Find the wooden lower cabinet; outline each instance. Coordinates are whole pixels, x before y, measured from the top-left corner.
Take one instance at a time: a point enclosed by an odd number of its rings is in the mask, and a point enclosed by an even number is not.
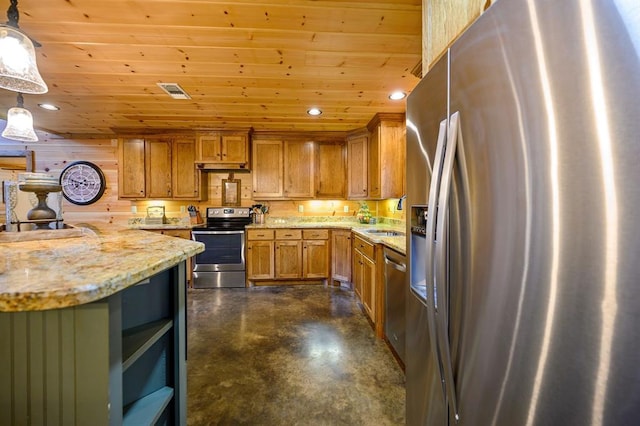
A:
[[[246,270],[248,280],[265,280],[274,279],[275,275],[274,258],[274,241],[247,241]]]
[[[353,234],[352,271],[354,291],[361,303],[366,314],[371,321],[378,337],[384,337],[384,311],[383,307],[384,297],[383,287],[382,266],[378,268],[383,262],[378,259],[382,256],[382,251],[378,244],[375,245]]]
[[[376,295],[375,286],[376,282],[375,277],[375,246],[357,236],[354,237],[353,256],[353,267],[354,289],[371,321],[375,322],[376,306],[375,301]]]
[[[302,240],[275,240],[275,255],[276,279],[298,279],[302,278]]]
[[[329,231],[325,229],[321,230],[306,230],[290,228],[281,229],[247,229],[247,285],[277,285],[298,283],[307,281],[311,282],[326,281],[329,277]]]
[[[334,282],[347,283],[351,283],[352,272],[351,263],[352,254],[351,231],[349,230],[331,230],[331,277]]]
[[[329,231],[325,229],[317,230],[303,230],[303,278],[308,279],[319,279],[326,280],[329,276]]]

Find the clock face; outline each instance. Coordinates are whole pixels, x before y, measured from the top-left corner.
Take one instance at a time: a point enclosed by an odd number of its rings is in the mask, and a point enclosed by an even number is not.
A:
[[[62,172],[60,176],[60,183],[64,197],[69,201],[78,205],[86,205],[94,203],[103,195],[105,188],[105,178],[103,173],[99,167],[91,162],[83,161],[78,161],[68,165]]]

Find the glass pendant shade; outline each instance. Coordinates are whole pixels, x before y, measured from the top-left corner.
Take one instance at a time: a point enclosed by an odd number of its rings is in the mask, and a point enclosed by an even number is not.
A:
[[[37,68],[35,51],[33,43],[27,36],[17,29],[8,25],[0,25],[0,88],[28,94],[39,94],[46,93],[48,89]]]
[[[33,119],[31,114],[28,110],[21,107],[14,107],[9,109],[7,116],[7,124],[2,134],[4,138],[13,140],[31,142],[39,141],[33,127]]]

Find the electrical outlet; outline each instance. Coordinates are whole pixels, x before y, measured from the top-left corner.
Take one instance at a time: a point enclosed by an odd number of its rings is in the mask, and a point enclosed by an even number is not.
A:
[[[136,214],[137,214],[137,207],[135,206],[131,206],[131,213]]]
[[[299,205],[298,207],[298,211],[299,213],[303,213],[304,211],[304,207],[303,205]]]
[[[343,211],[346,213],[350,212],[349,211],[349,207],[350,206],[346,205],[343,207]]]
[[[186,207],[184,206],[180,206],[180,213],[184,214],[186,211]]]

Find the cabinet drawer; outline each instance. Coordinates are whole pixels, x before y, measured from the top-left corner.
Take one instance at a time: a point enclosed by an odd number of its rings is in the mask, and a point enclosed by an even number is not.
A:
[[[250,240],[273,240],[274,238],[274,230],[270,229],[259,229],[261,230],[254,229],[250,229],[248,230],[247,231],[247,239]]]
[[[304,230],[302,231],[303,239],[306,240],[312,239],[325,240],[329,238],[329,231],[326,229],[316,229],[310,230]]]
[[[354,248],[358,250],[366,256],[373,260],[374,259],[374,245],[363,239],[357,236],[354,236]]]
[[[299,229],[278,229],[275,231],[275,235],[277,240],[298,239],[302,239],[302,231]]]

